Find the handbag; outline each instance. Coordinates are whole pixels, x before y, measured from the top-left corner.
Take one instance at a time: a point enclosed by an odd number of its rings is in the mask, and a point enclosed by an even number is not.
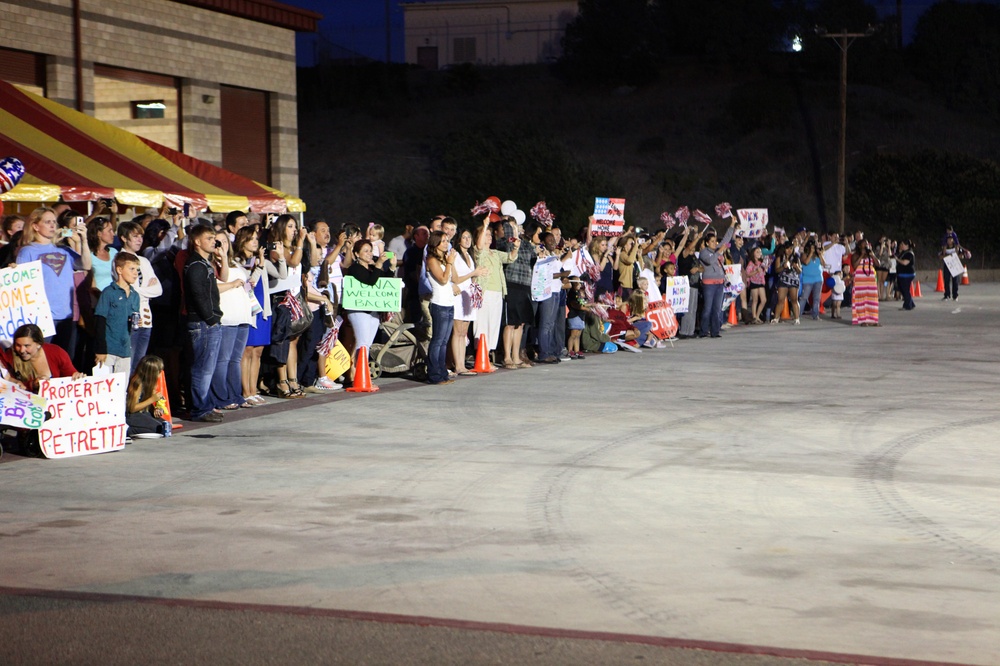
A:
[[[313,319],[313,314],[307,304],[301,288],[297,293],[293,294],[291,290],[287,291],[285,296],[281,303],[288,309],[291,315],[291,322],[289,328],[289,338],[296,338],[311,327]]]

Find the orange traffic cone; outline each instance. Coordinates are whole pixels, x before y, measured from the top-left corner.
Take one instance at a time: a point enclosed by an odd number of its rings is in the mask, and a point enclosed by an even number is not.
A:
[[[937,284],[935,292],[944,292],[945,289],[944,284],[943,270],[939,269]]]
[[[174,430],[183,428],[183,424],[173,420],[169,402],[169,394],[164,371],[161,371],[157,381],[155,390],[163,396],[162,406],[163,412],[163,420],[171,423],[171,426]]]
[[[369,364],[368,348],[363,346],[358,350],[354,380],[352,388],[345,389],[348,392],[377,392],[380,388],[372,385]]]
[[[785,299],[781,316],[781,319],[790,319],[791,315],[789,306],[787,298]]]
[[[961,285],[970,285],[968,270],[966,267],[961,280]]]
[[[478,374],[485,374],[495,372],[496,368],[491,366],[489,359],[489,351],[487,347],[486,335],[483,333],[479,335],[476,358],[474,367],[472,371]]]
[[[919,282],[915,277],[912,286],[911,293],[912,297],[917,298],[923,297],[922,295]]]
[[[738,324],[738,320],[736,311],[735,300],[731,302],[728,317],[728,323],[733,326],[735,326]]]

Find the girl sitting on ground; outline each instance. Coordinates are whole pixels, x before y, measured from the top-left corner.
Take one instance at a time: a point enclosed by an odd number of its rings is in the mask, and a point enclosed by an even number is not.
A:
[[[164,366],[162,359],[157,356],[147,355],[139,361],[127,387],[126,406],[126,420],[129,438],[138,434],[156,433],[164,435],[165,398],[157,389],[157,383]]]

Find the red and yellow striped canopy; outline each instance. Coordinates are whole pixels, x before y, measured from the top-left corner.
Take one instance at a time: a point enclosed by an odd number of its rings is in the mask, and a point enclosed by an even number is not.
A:
[[[159,207],[165,202],[176,208],[190,202],[195,209],[222,212],[238,209],[264,213],[302,212],[306,209],[302,200],[148,140],[82,113],[0,81],[0,158],[8,156],[18,158],[25,166],[26,174],[16,187],[0,196],[0,201],[53,202],[91,201],[100,198],[113,198],[126,206]]]

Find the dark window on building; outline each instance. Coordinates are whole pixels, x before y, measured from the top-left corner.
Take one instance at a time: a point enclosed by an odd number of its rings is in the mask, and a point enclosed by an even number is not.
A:
[[[476,63],[476,37],[461,37],[453,39],[453,63]]]
[[[270,126],[268,93],[261,91],[220,85],[222,160],[222,167],[266,185],[271,185],[270,164]]]
[[[163,100],[147,100],[143,101],[135,101],[131,102],[133,119],[161,119],[165,117],[166,105]]]
[[[45,60],[43,55],[15,50],[0,48],[0,79],[13,84],[18,84],[36,87],[45,90]]]
[[[434,46],[417,47],[417,65],[424,69],[433,70],[437,70],[439,66],[438,55],[438,48]]]

